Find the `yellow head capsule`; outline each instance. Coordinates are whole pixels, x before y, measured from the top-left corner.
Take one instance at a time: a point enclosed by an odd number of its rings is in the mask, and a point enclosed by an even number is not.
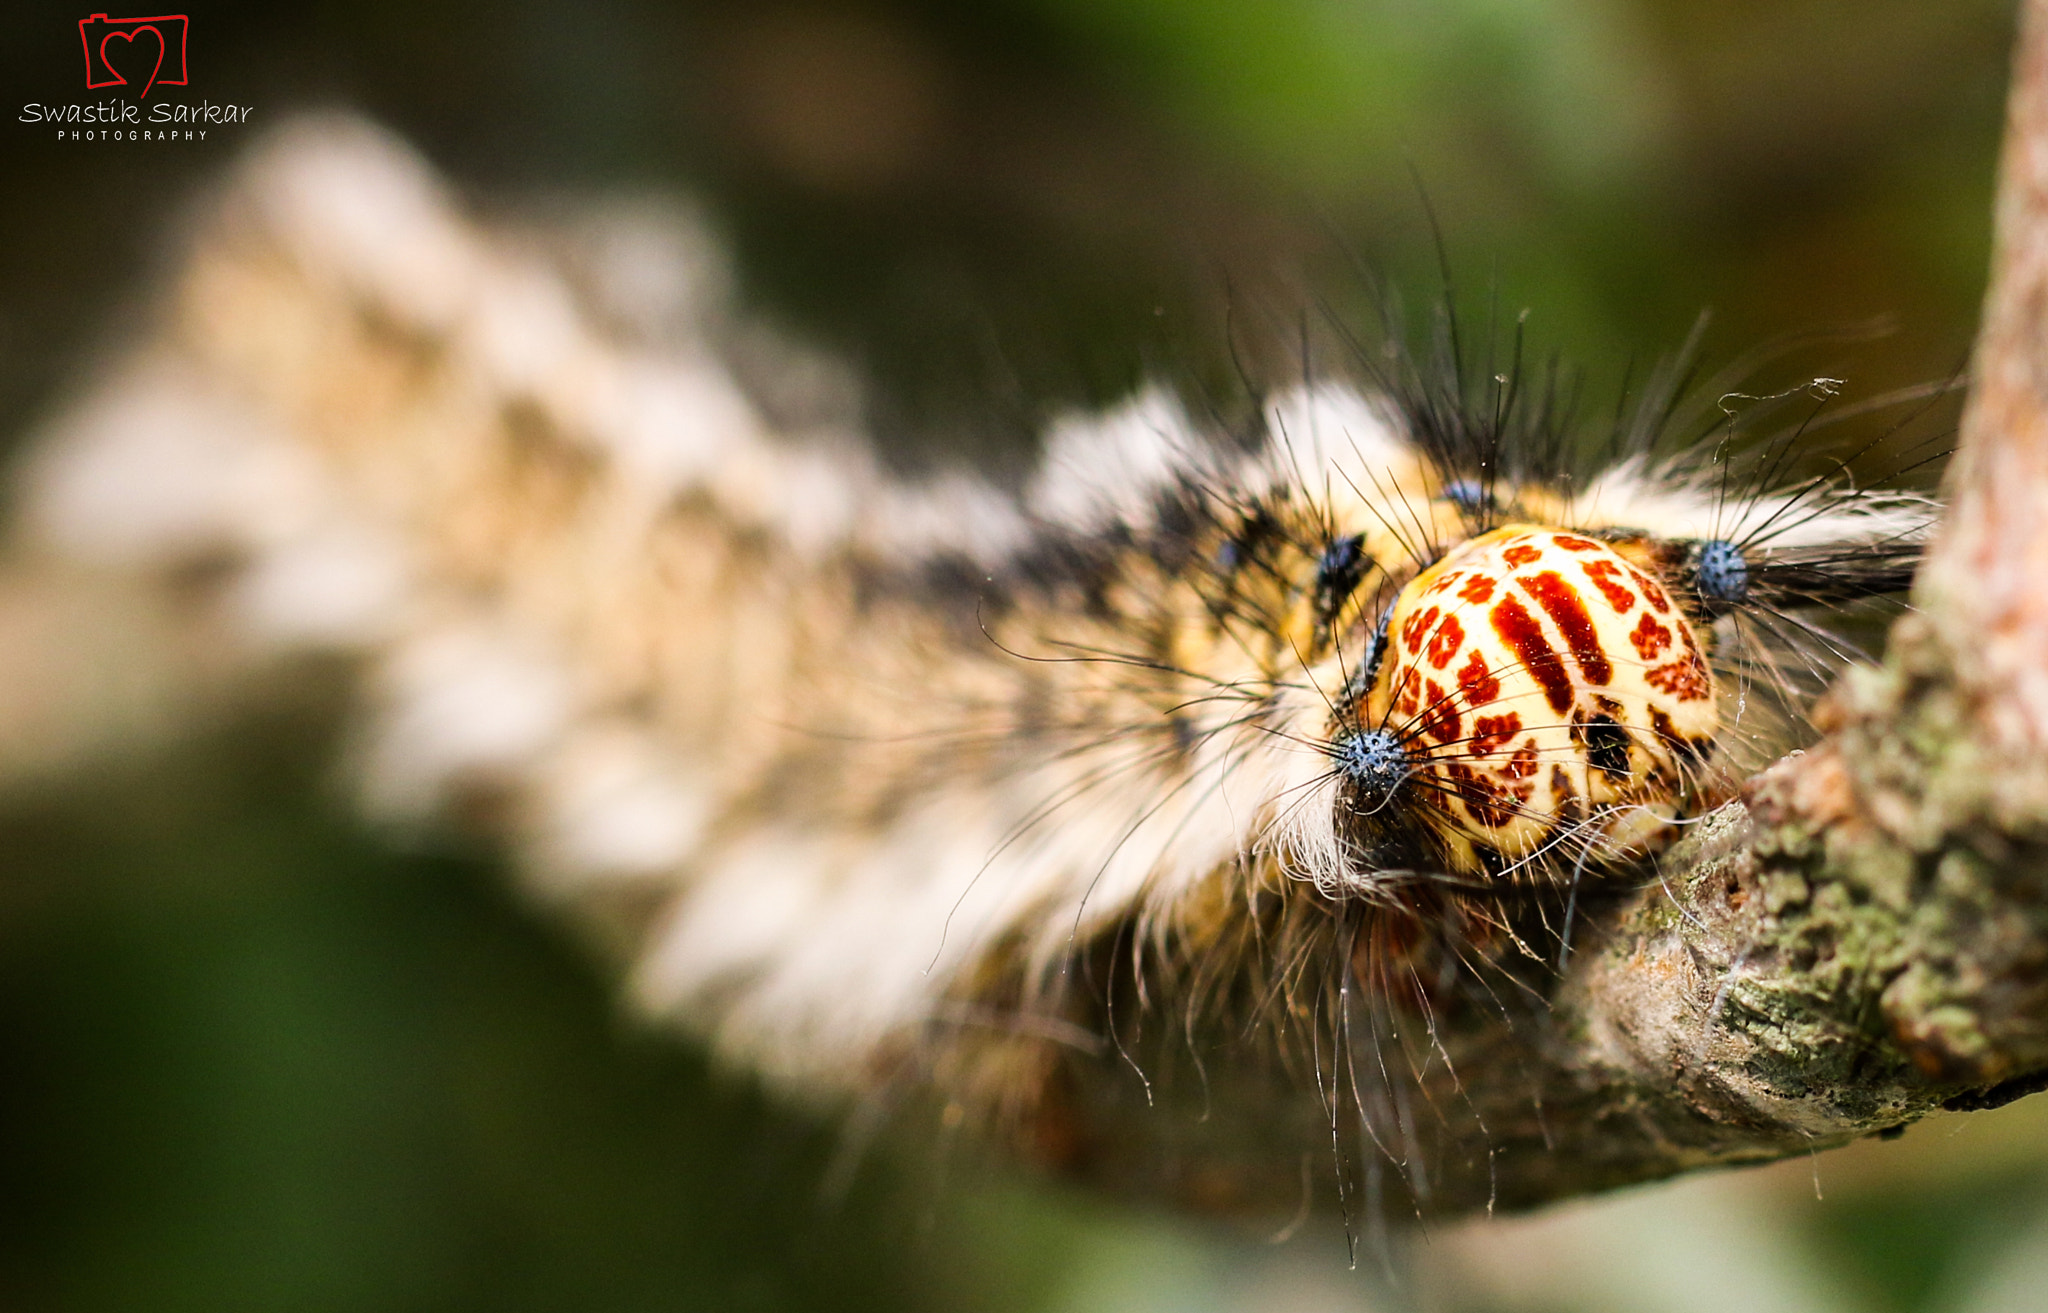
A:
[[[1719,718],[1713,678],[1690,622],[1660,581],[1600,541],[1556,529],[1515,524],[1470,540],[1409,582],[1395,602],[1380,668],[1358,716],[1362,726],[1390,731],[1407,745],[1413,766],[1410,783],[1430,793],[1415,809],[1446,846],[1453,865],[1480,872],[1479,846],[1516,861],[1567,830],[1606,855],[1656,846],[1685,802],[1685,766],[1710,752]]]

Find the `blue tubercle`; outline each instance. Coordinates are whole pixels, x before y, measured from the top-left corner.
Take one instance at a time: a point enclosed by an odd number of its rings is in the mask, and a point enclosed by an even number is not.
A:
[[[1740,548],[1730,541],[1717,539],[1704,542],[1699,549],[1695,574],[1695,586],[1702,600],[1712,606],[1736,606],[1747,599],[1750,581],[1748,564]]]
[[[1347,733],[1333,741],[1331,748],[1338,770],[1356,787],[1362,810],[1375,810],[1390,800],[1414,772],[1413,758],[1407,746],[1392,731],[1377,729]]]

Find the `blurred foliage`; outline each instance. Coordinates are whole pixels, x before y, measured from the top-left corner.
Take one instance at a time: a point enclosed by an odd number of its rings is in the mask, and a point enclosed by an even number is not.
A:
[[[1233,353],[1285,371],[1297,321],[1323,301],[1356,316],[1380,279],[1422,303],[1439,290],[1425,203],[1439,215],[1450,264],[1474,306],[1531,307],[1535,337],[1611,376],[1675,347],[1703,307],[1718,316],[1710,350],[1724,357],[1788,331],[1889,319],[1900,332],[1856,351],[1846,376],[1892,383],[1946,376],[1964,353],[1981,281],[2010,6],[1985,0],[1809,0],[1701,5],[1670,0],[1295,0],[1251,6],[1189,0],[689,4],[456,0],[433,7],[327,2],[288,7],[229,2],[195,17],[192,96],[256,106],[259,125],[308,102],[359,104],[398,126],[484,195],[681,187],[705,198],[743,255],[748,292],[783,319],[867,367],[876,429],[911,450],[1002,458],[1059,406],[1114,397],[1146,372],[1218,377]],[[100,332],[163,246],[164,222],[248,134],[225,132],[201,146],[82,146],[18,124],[5,141],[15,233],[0,255],[0,401],[20,414]],[[0,68],[19,100],[78,100],[76,19],[40,0],[18,16]]]
[[[1667,352],[1708,307],[1714,360],[1790,331],[1890,320],[1895,334],[1841,348],[1829,366],[1853,397],[1950,375],[1966,351],[1983,274],[2010,5],[1916,0],[1035,0],[661,5],[652,0],[225,3],[193,13],[191,99],[254,105],[259,126],[304,105],[355,104],[395,125],[493,207],[613,190],[697,195],[739,251],[745,295],[778,319],[864,368],[875,430],[906,458],[1013,462],[1050,411],[1113,397],[1150,373],[1211,385],[1290,370],[1304,317],[1369,314],[1382,283],[1421,304],[1441,287],[1430,212],[1469,313],[1531,311],[1535,337],[1606,378]],[[298,724],[250,724],[15,809],[0,825],[0,1306],[43,1309],[430,1308],[1339,1308],[1367,1296],[1327,1231],[1274,1253],[1014,1182],[937,1154],[865,1153],[847,1194],[830,1190],[839,1140],[622,1021],[583,955],[520,909],[487,856],[397,850],[338,819],[312,739]],[[180,216],[249,134],[220,131],[202,145],[74,145],[16,123],[0,139],[10,199],[0,251],[0,411],[18,440],[145,310]],[[2038,1131],[1945,1176],[1866,1170],[1827,1204],[1773,1204],[1852,1308],[1944,1309],[2048,1210]],[[75,10],[35,0],[14,7],[0,78],[17,103],[80,101]],[[1492,1290],[1463,1306],[1534,1307]]]

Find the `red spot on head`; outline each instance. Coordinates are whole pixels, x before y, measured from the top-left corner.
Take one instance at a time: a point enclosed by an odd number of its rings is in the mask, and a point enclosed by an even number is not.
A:
[[[1575,552],[1598,550],[1602,546],[1597,542],[1572,535],[1558,534],[1551,537],[1552,543],[1565,550]]]
[[[1503,775],[1518,780],[1525,780],[1533,776],[1537,770],[1537,749],[1535,739],[1532,737],[1513,753],[1510,759],[1500,770]]]
[[[1461,599],[1474,604],[1482,604],[1490,600],[1495,587],[1495,581],[1492,577],[1481,574],[1474,574],[1459,590],[1458,595]]]
[[[1411,652],[1418,651],[1442,613],[1438,607],[1432,606],[1421,612],[1411,614],[1402,626],[1400,636],[1405,649]]]
[[[1519,584],[1538,602],[1563,634],[1588,682],[1594,685],[1608,685],[1612,679],[1612,668],[1601,643],[1598,632],[1577,589],[1554,570],[1518,578]]]
[[[1461,736],[1462,722],[1455,704],[1455,694],[1447,693],[1434,679],[1426,682],[1426,699],[1420,724],[1422,731],[1442,744],[1457,740]]]
[[[1444,591],[1463,576],[1463,571],[1453,570],[1446,573],[1439,578],[1425,591],[1424,596],[1432,595]]]
[[[1413,716],[1418,708],[1420,693],[1420,680],[1416,671],[1411,667],[1403,673],[1396,704],[1397,709],[1402,716]]]
[[[1455,761],[1446,764],[1446,771],[1452,781],[1452,787],[1475,822],[1488,829],[1503,829],[1512,819],[1506,793],[1477,772]]]
[[[1438,670],[1445,668],[1463,646],[1465,635],[1461,624],[1455,615],[1446,614],[1429,640],[1426,655],[1431,665]]]
[[[1513,546],[1503,552],[1502,559],[1512,568],[1519,568],[1541,559],[1543,553],[1538,549],[1527,546]]]
[[[1634,605],[1636,596],[1617,582],[1622,569],[1612,559],[1594,559],[1584,563],[1583,570],[1599,590],[1610,607],[1618,614],[1626,614]]]
[[[1513,649],[1523,668],[1542,687],[1553,710],[1562,715],[1571,707],[1575,699],[1572,682],[1558,653],[1551,648],[1537,621],[1511,594],[1501,598],[1490,611],[1492,625],[1499,637]]]
[[[1646,610],[1630,636],[1637,652],[1644,661],[1652,661],[1670,645],[1672,638],[1671,630],[1656,621],[1653,615]]]
[[[1474,724],[1474,736],[1469,746],[1472,755],[1482,757],[1494,753],[1521,731],[1521,722],[1518,713],[1510,712],[1500,716],[1476,718]]]
[[[1661,587],[1642,572],[1632,569],[1628,572],[1651,606],[1660,613],[1667,613],[1670,609],[1669,600]]]
[[[1475,648],[1457,675],[1459,687],[1463,690],[1468,707],[1476,709],[1491,703],[1500,693],[1500,682],[1489,668],[1482,651]]]
[[[1681,701],[1702,701],[1712,695],[1712,681],[1704,659],[1688,627],[1680,623],[1677,634],[1684,646],[1686,654],[1682,661],[1675,662],[1650,672],[1646,677],[1654,686],[1671,693]],[[1660,683],[1655,677],[1663,674],[1664,682]]]
[[[1646,673],[1645,680],[1653,687],[1683,702],[1706,700],[1712,693],[1711,681],[1695,653],[1685,658],[1653,669]]]

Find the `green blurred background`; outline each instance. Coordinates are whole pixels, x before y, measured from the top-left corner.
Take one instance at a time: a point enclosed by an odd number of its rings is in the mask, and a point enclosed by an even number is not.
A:
[[[862,370],[870,425],[899,460],[1016,465],[1047,415],[1162,375],[1204,387],[1236,366],[1285,368],[1294,325],[1324,305],[1362,314],[1382,281],[1419,305],[1440,291],[1429,209],[1467,301],[1529,311],[1533,339],[1608,381],[1669,351],[1710,308],[1709,361],[1798,330],[1889,323],[1824,361],[1850,398],[1949,376],[1965,355],[1981,290],[2012,7],[1978,0],[1017,0],[979,4],[351,3],[192,9],[191,99],[254,105],[256,127],[304,106],[357,106],[410,136],[484,208],[520,212],[604,194],[689,193],[736,248],[747,301]],[[297,706],[141,754],[90,779],[11,798],[0,815],[0,1309],[1319,1309],[2048,1309],[2048,1120],[2025,1107],[1791,1167],[1646,1192],[1522,1224],[1440,1229],[1398,1280],[1345,1270],[1342,1237],[1314,1226],[1285,1248],[1086,1200],[946,1153],[883,1147],[840,1184],[838,1139],[623,1019],[577,948],[519,907],[488,853],[399,847],[350,823],[326,772],[333,731]],[[6,125],[0,273],[0,429],[19,440],[138,322],[184,216],[248,131],[189,145],[55,143],[42,127]],[[76,9],[11,5],[0,78],[14,104],[81,100]]]

